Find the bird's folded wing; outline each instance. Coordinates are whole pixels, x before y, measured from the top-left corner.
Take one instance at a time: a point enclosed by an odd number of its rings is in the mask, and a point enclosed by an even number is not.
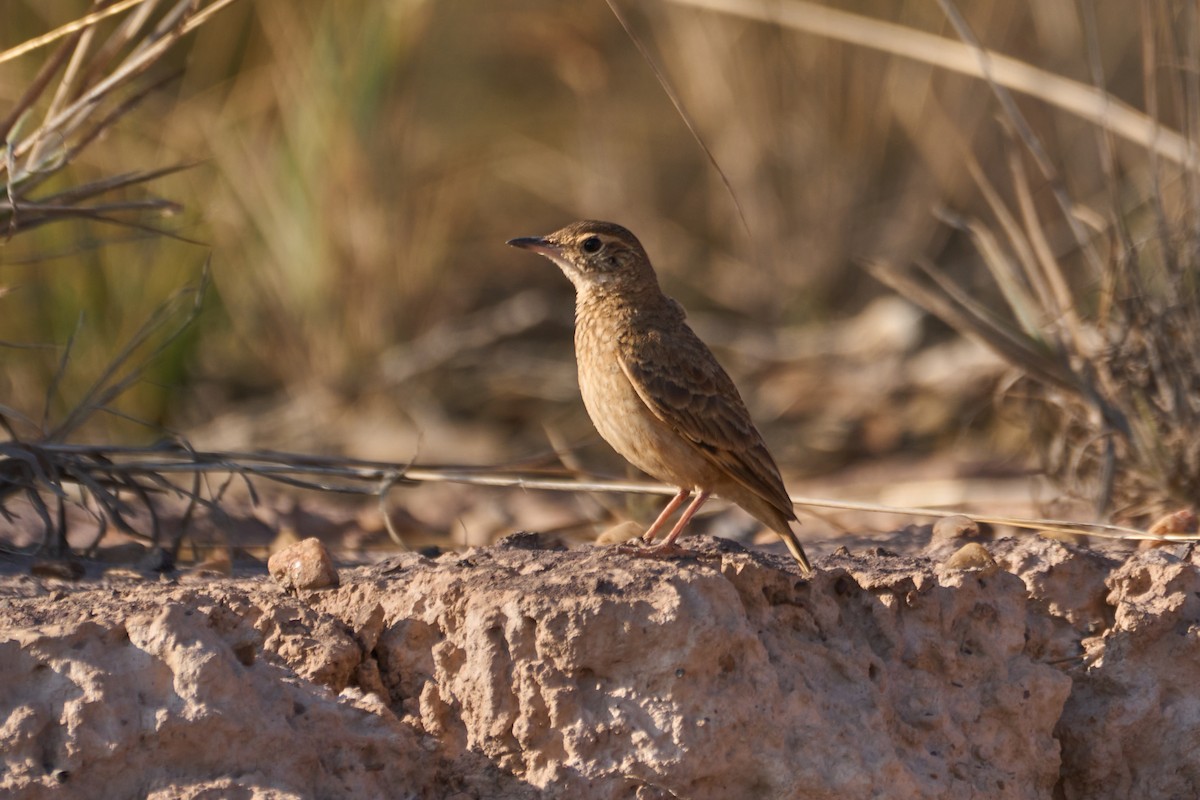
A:
[[[777,468],[732,381],[705,345],[688,328],[681,333],[653,331],[618,341],[618,351],[621,368],[641,399],[654,414],[696,447],[699,453],[734,479],[791,518],[794,512]]]

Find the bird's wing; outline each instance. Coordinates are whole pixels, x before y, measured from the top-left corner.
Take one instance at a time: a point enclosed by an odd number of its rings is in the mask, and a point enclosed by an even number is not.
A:
[[[739,483],[777,508],[789,519],[794,519],[794,510],[776,466],[750,416],[733,382],[704,343],[686,325],[675,331],[650,330],[619,337],[618,351],[621,368],[641,399],[652,412],[696,448],[697,452]]]

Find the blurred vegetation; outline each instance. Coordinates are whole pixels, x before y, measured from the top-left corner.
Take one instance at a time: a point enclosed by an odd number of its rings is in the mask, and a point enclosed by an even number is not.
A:
[[[944,383],[947,408],[917,431],[875,436],[914,394],[838,393],[838,354],[821,361],[789,349],[788,331],[850,319],[887,291],[861,265],[929,263],[982,305],[1006,308],[978,231],[1004,229],[1002,208],[1028,202],[1080,316],[1142,291],[1138,275],[1169,292],[1194,291],[1195,166],[1171,164],[1045,103],[1015,99],[1054,164],[1054,175],[1039,173],[985,81],[767,22],[670,3],[622,4],[728,178],[749,226],[629,37],[605,4],[421,2],[232,2],[180,41],[127,90],[157,87],[47,180],[37,196],[118,175],[198,162],[197,167],[119,189],[119,198],[164,198],[152,223],[190,241],[76,217],[10,236],[0,251],[0,341],[36,346],[1,350],[0,402],[34,420],[64,416],[164,299],[211,263],[213,286],[202,314],[117,403],[121,415],[95,415],[75,436],[94,441],[153,440],[163,426],[215,445],[349,453],[367,458],[503,461],[548,449],[546,429],[570,445],[593,440],[572,383],[570,286],[542,262],[505,249],[506,238],[546,232],[576,218],[609,218],[631,227],[647,245],[668,291],[680,298],[704,332],[729,332],[716,343],[790,470],[815,470],[902,449],[935,449],[955,442],[967,425],[997,420],[983,413],[996,384]],[[975,0],[956,7],[985,47],[1103,90],[1191,137],[1200,117],[1195,7],[1188,3],[1148,0],[1138,6],[1057,0],[1022,3]],[[93,10],[80,0],[7,0],[0,52]],[[829,5],[958,41],[946,14],[933,3],[859,1]],[[15,108],[56,45],[0,63],[0,109]],[[1047,451],[1069,425],[1060,418],[1016,441],[1018,451]],[[1058,188],[1092,227],[1082,247],[1053,197]],[[1136,286],[1103,287],[1104,265],[1132,260]],[[925,321],[913,350],[949,339],[948,327]],[[1145,313],[1172,313],[1197,331],[1194,312],[1150,302]],[[1045,318],[1024,331],[1045,346]],[[828,424],[844,407],[859,415],[843,426]],[[1186,483],[1169,491],[1175,501],[1196,487]],[[1020,246],[1011,237],[997,246],[1008,255]],[[69,368],[56,378],[73,334]],[[109,36],[124,16],[100,27]]]

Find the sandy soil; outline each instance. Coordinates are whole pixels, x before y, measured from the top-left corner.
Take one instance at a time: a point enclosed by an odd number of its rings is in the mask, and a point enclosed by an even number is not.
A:
[[[1028,798],[1191,797],[1199,792],[1200,566],[1188,547],[1106,553],[1043,538],[968,541],[952,534],[932,538],[920,557],[844,550],[820,559],[817,575],[805,581],[786,560],[715,539],[696,539],[706,557],[666,562],[638,559],[604,548],[545,549],[539,536],[515,536],[497,545],[433,558],[407,553],[370,566],[342,567],[337,588],[287,593],[266,574],[219,578],[203,572],[158,576],[122,568],[80,582],[31,575],[10,557],[0,589],[0,793],[10,797],[296,798],[327,797],[533,798],[930,797]]]

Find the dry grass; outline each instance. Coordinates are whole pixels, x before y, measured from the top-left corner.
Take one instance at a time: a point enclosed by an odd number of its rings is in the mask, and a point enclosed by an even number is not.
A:
[[[1200,268],[1193,242],[1197,234],[1196,142],[1159,119],[1160,82],[1181,102],[1173,111],[1177,122],[1188,125],[1200,111],[1184,98],[1199,98],[1196,69],[1187,67],[1182,53],[1197,53],[1195,29],[1165,15],[1144,13],[1142,35],[1148,115],[1133,114],[1115,99],[1100,103],[1095,144],[1114,202],[1103,212],[1073,198],[1045,141],[987,66],[995,58],[984,52],[956,8],[944,0],[943,6],[963,41],[975,52],[982,73],[1002,109],[1009,137],[1007,181],[1013,198],[1007,201],[969,152],[962,155],[990,211],[990,220],[944,212],[941,219],[969,236],[1004,302],[991,308],[933,262],[918,261],[925,283],[893,264],[878,263],[875,274],[967,334],[984,340],[1020,372],[1014,391],[1034,413],[1031,443],[1050,473],[1068,491],[1093,502],[1098,513],[1142,522],[1179,506],[1194,506],[1200,496],[1200,447],[1192,433],[1200,420]],[[1131,197],[1125,177],[1117,172],[1118,155],[1110,134],[1127,133],[1129,119],[1136,118],[1141,134],[1129,138],[1139,147],[1149,184]],[[1103,73],[1095,73],[1098,86],[1071,89],[1076,95],[1103,96]],[[1159,67],[1157,49],[1163,43],[1170,54],[1165,70]],[[1073,110],[1083,105],[1082,99],[1059,104]],[[1037,171],[1040,184],[1035,188],[1027,163]]]
[[[80,370],[74,360],[98,332],[77,308],[67,312],[76,319],[63,345],[44,345],[28,338],[49,333],[28,321],[54,312],[21,300],[31,292],[16,270],[33,267],[24,274],[43,301],[52,278],[42,280],[52,238],[40,236],[44,228],[71,229],[68,240],[78,235],[79,223],[116,227],[140,238],[188,240],[160,223],[183,210],[178,203],[150,194],[147,186],[185,168],[186,163],[123,171],[78,168],[142,106],[179,78],[179,68],[169,62],[182,40],[233,1],[217,0],[209,3],[141,1],[110,5],[0,52],[0,65],[32,60],[46,52],[0,123],[0,136],[5,144],[0,174],[4,197],[0,204],[7,270],[0,278],[0,299],[13,340],[0,343],[7,352],[5,394],[0,405],[0,424],[8,436],[0,462],[0,502],[21,492],[54,534],[46,539],[47,548],[60,554],[64,549],[65,484],[74,483],[98,504],[101,534],[109,520],[121,523],[119,490],[92,482],[88,475],[72,473],[68,465],[31,458],[28,448],[55,445],[94,432],[97,418],[115,419],[124,425],[162,431],[122,407],[121,401],[173,352],[196,318],[205,281],[153,301],[157,304],[140,322],[125,324],[130,333],[118,344],[105,348],[105,360]],[[53,524],[47,498],[57,506],[59,522]]]
[[[105,135],[152,94],[178,77],[178,71],[162,70],[164,57],[184,37],[234,0],[216,0],[206,5],[185,0],[173,4],[145,0],[123,3],[83,17],[53,31],[0,52],[0,64],[54,46],[0,125],[0,138],[6,146],[0,173],[5,200],[0,202],[0,222],[9,238],[52,222],[79,219],[120,225],[163,235],[170,232],[143,221],[151,211],[161,216],[181,210],[178,204],[153,196],[131,199],[108,199],[182,169],[183,165],[111,175],[49,191],[45,189],[93,143]],[[106,32],[100,26],[124,11],[127,15]]]
[[[183,71],[181,54],[195,34],[235,1],[142,0],[94,5],[95,11],[72,19],[60,4],[39,4],[25,10],[14,4],[8,11],[8,34],[29,26],[29,16],[62,22],[48,32],[0,50],[0,92],[8,110],[0,125],[5,148],[0,164],[1,286],[8,291],[0,301],[0,338],[6,343],[5,372],[0,378],[5,414],[24,439],[83,434],[74,423],[56,426],[55,421],[85,418],[91,435],[103,438],[145,435],[130,418],[160,420],[167,393],[158,388],[181,372],[187,336],[150,366],[147,377],[123,394],[121,414],[79,413],[90,406],[89,394],[123,358],[120,343],[136,340],[145,320],[154,316],[163,299],[192,277],[173,265],[187,262],[191,276],[201,271],[205,258],[187,225],[184,204],[159,193],[194,162],[186,158],[166,158],[144,138],[145,126],[177,87]]]
[[[352,451],[338,422],[384,406],[403,427],[479,430],[496,462],[543,447],[546,426],[575,442],[591,434],[569,380],[570,288],[556,275],[506,252],[503,240],[553,229],[569,218],[608,217],[632,225],[651,251],[667,288],[713,329],[742,331],[730,365],[758,411],[769,402],[753,386],[774,386],[775,440],[804,441],[813,402],[787,394],[830,383],[783,347],[779,326],[850,317],[881,291],[855,263],[879,264],[876,273],[954,325],[990,343],[1026,376],[1009,395],[1033,398],[1042,420],[1028,444],[1072,490],[1132,518],[1195,498],[1196,308],[1194,136],[1200,109],[1193,7],[1147,0],[1135,26],[1124,7],[1070,3],[858,4],[856,14],[814,4],[687,0],[619,6],[724,175],[714,170],[629,37],[602,3],[563,14],[560,4],[329,3],[140,2],[84,7],[64,1],[21,4],[13,26],[41,48],[0,51],[0,98],[8,114],[0,222],[13,236],[1,255],[0,340],[38,345],[6,352],[0,393],[15,445],[137,441],[240,413],[249,417],[238,452],[265,444],[263,405],[288,422],[268,445]],[[115,522],[123,497],[199,491],[106,473],[100,456],[88,463],[90,507]],[[213,304],[182,334],[176,326],[191,313],[191,294],[163,318],[156,308],[198,272],[205,256],[169,235],[212,245]],[[43,504],[50,530],[71,475],[64,461]],[[460,460],[462,451],[427,441],[423,458]],[[11,452],[5,470],[27,470],[39,462]]]

